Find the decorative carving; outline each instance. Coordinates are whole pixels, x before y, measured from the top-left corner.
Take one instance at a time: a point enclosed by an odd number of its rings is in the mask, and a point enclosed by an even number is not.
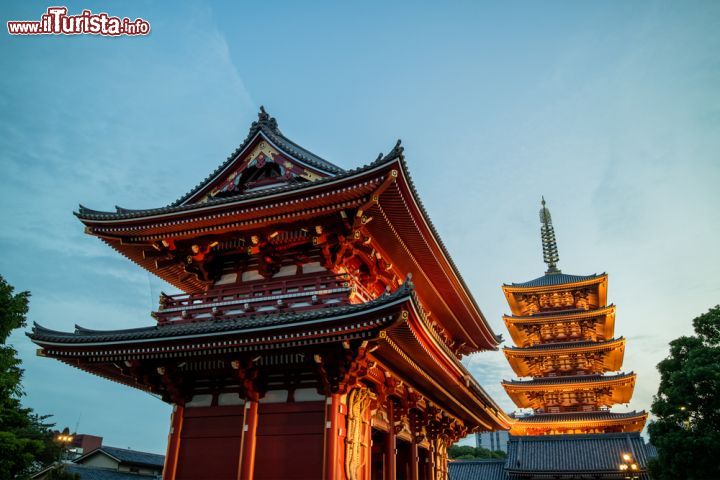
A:
[[[246,398],[253,401],[258,401],[264,394],[263,389],[258,384],[259,371],[253,360],[234,360],[230,362],[232,368],[237,371],[237,378],[239,379]]]
[[[327,395],[334,393],[345,393],[357,385],[362,378],[366,376],[373,363],[367,358],[367,341],[353,347],[350,343],[344,342],[342,350],[331,350],[323,354],[316,354],[314,358],[321,383],[320,393]]]
[[[364,467],[367,460],[366,450],[369,446],[364,443],[367,437],[366,432],[369,427],[367,419],[367,414],[372,401],[372,396],[370,392],[367,388],[357,388],[352,390],[348,398],[348,407],[345,469],[348,480],[356,480],[364,478],[363,473]]]

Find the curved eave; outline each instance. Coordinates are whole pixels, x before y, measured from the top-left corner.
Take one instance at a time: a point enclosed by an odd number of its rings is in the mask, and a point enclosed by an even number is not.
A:
[[[205,322],[178,325],[175,330],[167,326],[149,327],[115,331],[95,331],[57,332],[35,324],[32,332],[25,334],[41,348],[37,355],[53,358],[98,376],[148,392],[149,387],[126,375],[120,367],[127,360],[152,360],[166,358],[194,358],[198,351],[206,352],[208,356],[226,357],[228,353],[260,352],[280,349],[284,351],[309,345],[337,342],[339,337],[362,339],[370,339],[376,337],[379,330],[401,319],[399,312],[412,300],[409,289],[403,288],[401,292],[371,303],[344,307],[329,308],[316,313],[317,319],[311,314],[303,314],[300,320],[289,322],[273,322],[269,325],[247,326],[247,321],[233,322]]]
[[[454,324],[449,327],[453,337],[462,341],[467,345],[460,350],[465,354],[488,349],[496,350],[501,341],[501,337],[494,333],[480,309],[432,222],[418,194],[401,153],[397,158],[401,172],[395,185],[400,194],[406,208],[410,211],[413,222],[404,224],[397,222],[395,230],[404,240],[406,254],[413,257],[414,268],[408,267],[412,272],[416,269],[423,270],[429,285],[433,285],[437,300],[445,302],[448,311],[454,319]],[[422,244],[430,251],[422,257],[422,252],[415,249],[410,237],[419,233],[423,240]],[[450,283],[451,289],[436,287],[433,280],[437,274],[442,274]],[[451,295],[459,297],[460,301],[456,306],[444,301]],[[434,262],[440,268],[436,273],[427,267]],[[390,188],[383,195],[391,196],[394,188]],[[422,300],[427,301],[425,295]],[[382,196],[380,203],[382,207]]]
[[[73,348],[77,349],[90,348],[102,349],[134,345],[170,342],[180,343],[205,339],[225,338],[241,335],[265,335],[268,341],[284,339],[283,334],[277,333],[276,338],[271,336],[274,332],[283,332],[307,330],[338,321],[350,321],[370,315],[377,316],[398,308],[413,298],[411,285],[406,283],[392,294],[366,303],[323,308],[299,313],[274,313],[247,318],[216,322],[210,321],[161,325],[119,330],[92,330],[76,326],[75,332],[64,332],[52,330],[35,323],[31,332],[25,333],[33,342],[42,347]],[[324,334],[333,335],[334,331],[326,330]]]
[[[612,351],[618,349],[624,349],[626,341],[624,337],[619,338],[606,341],[598,342],[585,341],[581,342],[568,342],[538,345],[530,347],[521,348],[515,347],[504,347],[503,351],[508,358],[534,358],[538,356],[554,356],[567,354]]]
[[[90,209],[81,205],[79,211],[74,213],[87,227],[114,227],[115,231],[141,233],[151,225],[158,225],[168,227],[179,226],[209,215],[227,214],[227,210],[266,203],[270,201],[295,199],[295,195],[300,197],[329,189],[344,183],[351,182],[361,176],[375,172],[395,158],[386,157],[361,167],[333,176],[329,176],[315,181],[275,187],[242,194],[235,196],[212,199],[202,203],[182,204],[173,204],[164,207],[134,210],[124,209],[114,212],[101,211]],[[258,205],[257,210],[264,210]]]
[[[610,387],[628,384],[634,384],[636,379],[636,374],[632,372],[613,375],[593,375],[583,376],[553,377],[539,378],[531,380],[502,381],[502,385],[514,391],[563,391],[594,387]]]
[[[539,294],[565,290],[590,286],[598,286],[598,303],[601,308],[607,306],[607,293],[608,277],[607,273],[602,273],[593,278],[582,281],[564,283],[555,285],[541,286],[527,286],[507,284],[502,285],[502,289],[513,314],[519,316],[523,316],[515,299],[515,294],[523,294],[534,293]]]
[[[519,315],[503,315],[506,324],[532,324],[559,323],[602,316],[606,317],[612,315],[614,316],[616,312],[616,306],[612,304],[604,307],[592,310],[586,310],[569,313],[553,313],[539,314],[527,316]]]

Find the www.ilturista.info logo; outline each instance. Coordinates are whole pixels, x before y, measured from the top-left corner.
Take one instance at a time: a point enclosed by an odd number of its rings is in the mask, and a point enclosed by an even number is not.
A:
[[[67,15],[68,9],[64,7],[57,6],[48,8],[46,13],[42,15],[40,21],[7,21],[8,34],[15,35],[68,35],[87,34],[108,36],[135,35],[148,35],[150,31],[150,23],[142,18],[133,19],[110,16],[106,13],[93,13],[89,10],[84,10],[78,15]]]

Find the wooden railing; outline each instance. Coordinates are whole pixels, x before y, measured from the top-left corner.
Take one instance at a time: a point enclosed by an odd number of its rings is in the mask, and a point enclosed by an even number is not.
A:
[[[227,320],[254,315],[276,313],[291,311],[295,312],[341,305],[350,303],[354,289],[346,276],[323,273],[249,282],[239,285],[217,286],[205,292],[188,294],[169,295],[161,294],[159,310],[152,314],[160,324],[214,320]]]

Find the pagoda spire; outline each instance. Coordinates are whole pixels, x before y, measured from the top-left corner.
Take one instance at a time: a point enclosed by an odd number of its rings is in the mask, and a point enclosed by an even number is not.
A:
[[[541,224],[541,236],[544,262],[548,265],[548,269],[545,274],[554,274],[561,273],[561,271],[557,266],[559,259],[558,250],[550,212],[546,205],[543,195],[542,200],[542,207],[539,213]]]

